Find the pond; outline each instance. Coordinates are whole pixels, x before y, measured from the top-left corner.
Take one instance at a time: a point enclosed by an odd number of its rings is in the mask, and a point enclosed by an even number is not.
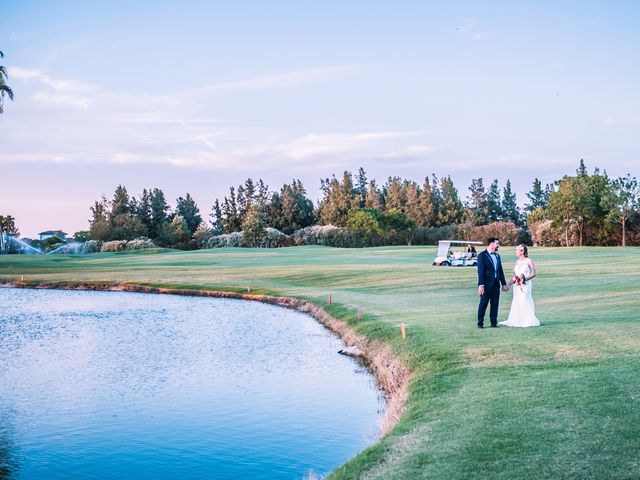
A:
[[[367,370],[352,359],[337,354],[343,343],[308,315],[274,306],[240,300],[113,292],[0,289],[0,478],[25,479],[236,479],[288,479],[328,473],[378,439],[384,400]]]

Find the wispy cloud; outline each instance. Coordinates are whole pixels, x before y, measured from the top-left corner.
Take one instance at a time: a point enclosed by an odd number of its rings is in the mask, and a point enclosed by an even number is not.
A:
[[[292,168],[324,168],[364,161],[373,162],[416,160],[429,155],[435,149],[422,140],[427,132],[410,131],[300,132],[298,127],[280,127],[276,130],[269,125],[247,125],[237,119],[207,117],[202,100],[210,95],[218,96],[230,92],[287,88],[334,78],[373,67],[369,65],[340,65],[313,68],[260,76],[165,94],[142,94],[109,91],[103,87],[76,80],[57,78],[42,70],[15,66],[10,71],[14,79],[24,84],[23,92],[29,92],[31,120],[27,133],[13,136],[13,151],[19,150],[24,160],[73,163],[159,164],[208,169],[251,169],[258,165],[262,168],[277,170]],[[42,120],[42,106],[56,110],[57,118],[63,119],[52,136],[36,125]],[[35,147],[33,140],[36,131],[42,131]],[[3,154],[0,160],[10,158]]]
[[[56,79],[39,70],[35,69],[16,67],[10,67],[8,73],[11,78],[27,82],[33,81],[37,82],[37,89],[30,97],[32,101],[41,104],[49,104],[74,107],[79,107],[85,109],[89,108],[91,101],[90,94],[99,90],[96,86],[88,83],[74,80],[60,79]]]
[[[28,80],[34,78],[39,78],[44,74],[39,70],[10,66],[8,70],[9,76],[16,79],[23,80]]]
[[[436,150],[432,145],[414,143],[424,134],[415,132],[381,131],[377,132],[358,132],[345,134],[331,133],[311,133],[295,138],[272,138],[254,145],[226,148],[203,148],[200,144],[212,141],[209,136],[186,135],[163,138],[151,135],[136,134],[129,137],[129,143],[122,143],[93,152],[89,155],[84,149],[59,151],[53,154],[39,153],[19,156],[22,161],[48,162],[81,164],[85,163],[140,164],[159,164],[211,170],[231,169],[235,171],[252,171],[258,165],[261,170],[280,171],[294,169],[306,169],[317,170],[341,168],[356,164],[394,161],[398,163],[423,160]],[[4,156],[5,161],[14,161],[19,159]]]
[[[385,142],[419,136],[421,134],[414,132],[392,132],[366,132],[346,134],[333,133],[329,134],[308,134],[283,146],[282,150],[285,155],[291,159],[300,160],[322,156],[334,155],[373,154],[377,156],[381,154],[380,150],[384,148]]]
[[[214,92],[234,91],[243,90],[257,90],[282,88],[300,85],[311,82],[333,78],[354,72],[375,67],[375,65],[338,65],[334,66],[329,66],[297,70],[274,74],[258,76],[250,78],[215,84],[188,90],[181,92],[178,96],[197,96]]]

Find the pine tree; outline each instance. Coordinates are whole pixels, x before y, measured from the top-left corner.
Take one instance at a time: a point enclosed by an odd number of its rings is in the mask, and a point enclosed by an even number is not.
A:
[[[415,225],[421,225],[424,219],[420,206],[420,190],[417,184],[412,181],[405,181],[404,188],[404,194],[405,200],[404,211],[405,215],[415,223]]]
[[[111,203],[111,219],[121,214],[126,214],[130,213],[130,198],[127,191],[126,186],[118,185],[115,190],[113,199]]]
[[[482,178],[472,179],[472,183],[469,188],[470,194],[467,201],[468,209],[467,215],[470,221],[475,225],[485,225],[487,222],[488,211],[487,210],[487,196]]]
[[[365,201],[365,207],[370,209],[374,209],[382,211],[384,207],[382,199],[381,194],[375,180],[371,180],[366,194]]]
[[[104,195],[100,201],[95,201],[93,206],[90,207],[92,218],[90,221],[90,239],[104,241],[110,239],[110,229],[108,219],[109,209],[110,211],[108,201]]]
[[[362,208],[365,206],[367,193],[367,179],[365,170],[360,166],[356,179],[355,190],[356,200],[360,208]]]
[[[542,188],[542,182],[536,177],[533,182],[532,190],[526,194],[528,198],[530,203],[525,206],[525,212],[530,213],[539,208],[546,208],[548,201],[548,197],[549,193]]]
[[[150,233],[151,229],[151,210],[150,191],[144,188],[140,199],[137,203],[136,214],[141,222],[147,229]]]
[[[198,206],[188,192],[185,198],[179,197],[176,204],[176,214],[181,216],[184,220],[187,226],[186,232],[190,238],[200,225],[202,222],[202,218],[200,214]]]
[[[163,191],[157,188],[155,188],[149,192],[150,212],[150,219],[149,236],[154,239],[158,238],[162,232],[166,231],[166,227],[169,222],[169,218],[168,213],[170,208],[166,201],[166,199]]]
[[[432,174],[431,193],[432,217],[432,225],[436,227],[444,225],[443,218],[443,200],[442,193],[440,189],[439,182],[435,174]]]
[[[316,219],[314,212],[313,203],[306,195],[306,191],[301,181],[294,179],[291,184],[286,184],[281,188],[280,193],[276,192],[271,196],[268,219],[267,223],[285,233],[290,234],[299,229],[312,225]]]
[[[111,203],[111,210],[108,217],[109,229],[109,239],[114,240],[130,240],[148,234],[148,230],[141,222],[136,214],[137,207],[136,202],[130,198],[125,187],[119,184],[114,193],[113,199]]]
[[[236,199],[236,195],[234,187],[230,187],[230,192],[229,197],[224,198],[222,209],[224,233],[230,233],[240,231],[242,223],[239,214]]]
[[[583,159],[580,159],[580,161],[578,169],[577,168],[576,172],[579,177],[584,177],[588,176],[587,167],[586,169],[585,163]]]
[[[403,210],[405,199],[404,200],[402,181],[400,177],[389,177],[385,186],[385,212],[394,209]]]
[[[344,171],[342,182],[338,181],[335,177],[322,183],[322,187],[325,194],[320,206],[320,221],[325,225],[345,226],[347,221],[349,211],[354,205],[354,190],[351,173],[347,171]]]
[[[490,223],[500,221],[503,217],[501,205],[501,198],[498,181],[497,179],[494,179],[490,186],[489,190],[487,194],[487,221]]]
[[[237,190],[236,201],[237,205],[238,213],[241,219],[243,218],[250,205],[254,203],[256,199],[256,186],[252,178],[247,178],[244,183],[238,186]]]
[[[211,218],[210,222],[213,230],[213,235],[218,235],[222,234],[224,230],[223,227],[223,219],[221,207],[218,199],[216,199],[212,208]]]
[[[517,202],[516,194],[512,191],[510,179],[507,179],[503,192],[502,205],[501,205],[503,220],[512,222],[517,225],[521,225],[522,217]]]
[[[417,219],[417,226],[424,227],[434,226],[433,207],[433,198],[432,187],[428,178],[425,178],[419,197],[419,202],[420,216],[418,221]]]
[[[256,189],[255,197],[255,201],[262,210],[266,211],[267,206],[270,199],[268,187],[260,177]]]
[[[463,216],[463,205],[459,198],[458,193],[450,176],[442,178],[441,183],[442,206],[441,213],[441,221],[443,225],[451,225],[460,223]]]

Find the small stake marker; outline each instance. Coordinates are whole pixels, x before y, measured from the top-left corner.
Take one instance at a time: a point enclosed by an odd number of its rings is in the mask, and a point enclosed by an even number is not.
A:
[[[331,305],[332,303],[332,296],[330,292],[328,295],[328,304]]]
[[[21,276],[21,281],[24,281],[24,276]]]
[[[249,285],[247,285],[246,288],[248,293],[251,293],[251,289]]]
[[[360,321],[361,319],[361,311],[359,305],[357,308],[357,320]]]
[[[406,333],[405,324],[403,323],[401,323],[400,326],[402,338],[406,338]]]

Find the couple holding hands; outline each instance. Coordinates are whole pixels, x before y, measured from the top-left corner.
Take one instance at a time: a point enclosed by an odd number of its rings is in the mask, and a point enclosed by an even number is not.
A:
[[[518,245],[514,251],[517,259],[514,269],[514,274],[509,282],[506,281],[500,257],[498,251],[500,245],[498,238],[488,238],[486,249],[478,255],[477,265],[478,281],[478,293],[480,297],[477,318],[477,325],[480,329],[484,328],[484,318],[488,306],[490,306],[490,327],[497,327],[498,309],[501,289],[507,293],[513,287],[513,297],[508,319],[500,324],[504,326],[519,327],[526,327],[539,326],[540,324],[535,314],[535,308],[532,296],[532,280],[536,275],[536,269],[534,263],[528,256],[528,249],[524,244]]]

